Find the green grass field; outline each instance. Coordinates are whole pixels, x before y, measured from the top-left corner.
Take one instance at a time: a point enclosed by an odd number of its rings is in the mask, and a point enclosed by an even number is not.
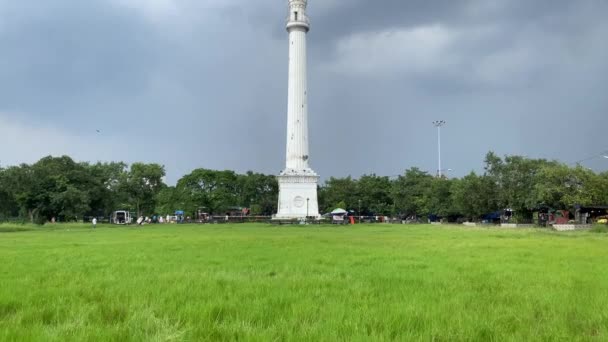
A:
[[[608,235],[588,232],[562,233],[539,230],[505,231],[496,229],[387,225],[344,227],[273,227],[264,225],[148,226],[141,228],[99,227],[95,232],[82,225],[58,225],[53,228],[17,227],[4,225],[0,230],[0,340],[79,341],[107,341],[292,340],[326,341],[413,340],[456,341],[523,341],[527,340],[608,341]]]

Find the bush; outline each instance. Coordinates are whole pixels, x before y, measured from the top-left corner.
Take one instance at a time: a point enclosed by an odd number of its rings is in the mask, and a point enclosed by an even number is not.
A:
[[[598,233],[608,233],[608,225],[594,225],[591,230],[591,232]]]
[[[10,233],[17,232],[32,231],[31,227],[22,225],[12,224],[1,224],[0,227],[0,233]]]
[[[34,218],[34,223],[41,226],[45,224],[47,222],[47,218],[43,216],[39,215]]]

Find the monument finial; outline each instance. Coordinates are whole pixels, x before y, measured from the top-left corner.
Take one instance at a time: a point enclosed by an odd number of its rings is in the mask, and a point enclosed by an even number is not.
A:
[[[308,31],[310,27],[310,23],[308,17],[306,13],[307,4],[307,0],[289,0],[289,16],[287,20],[287,29],[288,31],[293,28],[299,28]]]

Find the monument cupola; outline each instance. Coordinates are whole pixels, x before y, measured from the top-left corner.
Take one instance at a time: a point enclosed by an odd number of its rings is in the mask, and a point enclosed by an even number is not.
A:
[[[307,0],[289,0],[289,12],[287,20],[287,29],[288,31],[294,28],[299,28],[308,31],[310,27],[310,23],[308,17],[306,13],[307,4]]]

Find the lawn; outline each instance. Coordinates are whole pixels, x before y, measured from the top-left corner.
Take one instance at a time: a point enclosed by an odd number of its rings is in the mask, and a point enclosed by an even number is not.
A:
[[[324,341],[347,340],[522,341],[526,340],[605,341],[608,335],[608,235],[588,232],[560,233],[543,230],[508,230],[426,226],[383,225],[346,227],[274,227],[265,225],[151,226],[140,228],[99,227],[94,231],[83,225],[57,225],[51,228],[0,226],[0,340],[79,341],[104,341],[293,340]]]

